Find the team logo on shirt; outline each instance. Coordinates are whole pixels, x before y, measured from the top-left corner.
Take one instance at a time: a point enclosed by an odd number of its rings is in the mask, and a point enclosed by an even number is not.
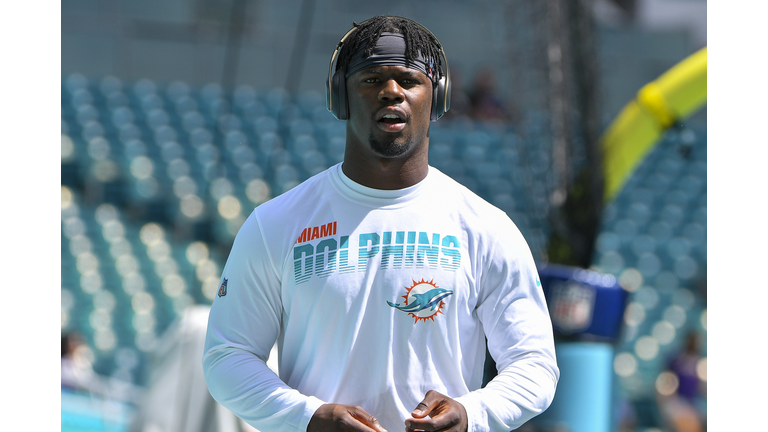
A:
[[[423,279],[418,282],[413,279],[413,285],[405,288],[407,292],[402,296],[404,303],[394,303],[387,301],[388,305],[401,311],[409,315],[415,319],[414,323],[418,323],[421,320],[425,321],[430,320],[434,321],[435,316],[442,313],[442,310],[445,305],[444,300],[455,292],[441,288],[436,285],[433,280],[427,281]]]
[[[220,287],[218,291],[218,297],[222,297],[226,295],[227,293],[227,287],[228,279],[226,278],[224,278],[223,282]]]

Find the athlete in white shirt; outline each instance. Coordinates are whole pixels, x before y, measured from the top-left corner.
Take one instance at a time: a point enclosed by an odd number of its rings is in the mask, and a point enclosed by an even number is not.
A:
[[[329,108],[338,118],[348,120],[345,160],[255,209],[238,233],[222,275],[221,288],[211,308],[203,364],[211,396],[260,431],[510,431],[550,406],[558,378],[551,324],[533,258],[522,235],[508,216],[428,164],[429,122],[440,117],[449,106],[450,86],[447,62],[437,39],[419,24],[400,17],[374,17],[351,30],[339,44],[337,69],[329,74]],[[486,341],[499,373],[486,387],[482,386]],[[278,343],[279,376],[265,365],[273,344]]]

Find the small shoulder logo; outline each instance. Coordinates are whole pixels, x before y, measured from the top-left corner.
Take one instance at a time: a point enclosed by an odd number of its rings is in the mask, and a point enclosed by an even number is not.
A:
[[[387,301],[388,305],[401,311],[406,313],[415,319],[414,324],[421,320],[425,321],[429,319],[433,321],[436,315],[441,313],[445,304],[442,300],[453,294],[453,291],[441,288],[436,285],[433,280],[427,282],[423,279],[418,282],[413,279],[413,285],[405,288],[407,292],[402,296],[405,300],[402,304],[398,303],[397,304]]]
[[[224,278],[223,282],[220,287],[218,291],[218,297],[222,297],[226,295],[227,293],[227,287],[228,279],[226,278]]]

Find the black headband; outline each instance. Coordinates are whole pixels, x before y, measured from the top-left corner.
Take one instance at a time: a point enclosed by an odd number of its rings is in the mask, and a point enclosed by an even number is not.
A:
[[[406,49],[404,36],[400,34],[394,33],[383,32],[378,40],[371,56],[365,57],[365,49],[366,45],[365,40],[360,44],[360,48],[354,53],[349,62],[345,76],[347,78],[358,71],[380,65],[389,65],[402,66],[418,70],[425,74],[434,82],[436,78],[436,71],[434,62],[425,60],[421,52],[418,52],[418,58],[411,60],[406,58],[405,53]]]

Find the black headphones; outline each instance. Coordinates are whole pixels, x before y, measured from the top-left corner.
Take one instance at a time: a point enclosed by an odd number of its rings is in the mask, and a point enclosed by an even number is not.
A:
[[[327,108],[338,120],[345,120],[349,118],[348,102],[346,92],[346,87],[345,68],[341,68],[334,73],[335,64],[338,59],[338,55],[347,38],[358,28],[353,26],[342,38],[338,43],[332,55],[330,62],[328,78],[326,84],[326,96]],[[432,108],[430,116],[430,121],[435,121],[441,117],[449,110],[451,89],[450,74],[446,56],[444,51],[438,40],[437,45],[440,51],[443,72],[442,76],[438,82],[433,84]],[[437,40],[431,32],[420,24],[413,21],[418,25]]]

